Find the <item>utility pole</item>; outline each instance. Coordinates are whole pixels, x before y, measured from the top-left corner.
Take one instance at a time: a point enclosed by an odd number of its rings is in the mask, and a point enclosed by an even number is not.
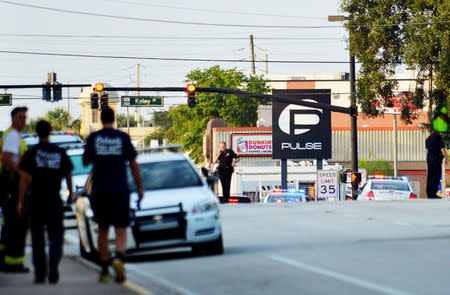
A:
[[[70,88],[67,88],[67,101],[68,105],[67,106],[68,112],[70,115]]]
[[[350,72],[350,82],[351,104],[351,152],[351,156],[352,172],[358,172],[358,153],[357,130],[357,121],[358,111],[356,101],[356,87],[355,64],[355,58],[352,54],[351,49],[351,30],[349,30],[349,50]],[[328,22],[341,22],[347,20],[351,18],[351,16],[347,17],[342,15],[332,15],[328,16]],[[356,191],[358,187],[352,185],[352,197],[354,201],[356,198]]]
[[[252,74],[254,75],[256,74],[255,65],[255,59],[254,46],[253,35],[250,35],[250,46],[251,58]]]
[[[266,76],[269,72],[269,60],[267,52],[265,56],[266,70]]]
[[[135,119],[137,123],[137,127],[140,127],[140,109],[138,106],[136,109],[136,117]],[[137,67],[137,87],[140,88],[140,64],[138,64]],[[138,89],[137,94],[137,96],[140,96],[140,92]]]

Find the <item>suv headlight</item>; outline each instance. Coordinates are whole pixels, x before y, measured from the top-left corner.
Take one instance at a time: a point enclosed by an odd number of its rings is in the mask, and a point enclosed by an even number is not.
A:
[[[201,213],[219,209],[218,208],[218,202],[214,200],[209,200],[209,199],[199,203],[193,208],[192,213],[196,214],[197,213]]]

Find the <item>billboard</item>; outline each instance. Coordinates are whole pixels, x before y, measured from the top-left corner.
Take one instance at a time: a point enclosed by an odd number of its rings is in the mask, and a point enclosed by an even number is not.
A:
[[[273,159],[327,159],[331,158],[331,111],[281,102],[273,99],[272,110],[273,153]],[[331,92],[329,89],[307,90],[290,90],[274,90],[272,94],[289,97],[311,102],[330,104],[331,98]]]
[[[272,134],[231,134],[231,146],[234,152],[240,156],[272,156]]]

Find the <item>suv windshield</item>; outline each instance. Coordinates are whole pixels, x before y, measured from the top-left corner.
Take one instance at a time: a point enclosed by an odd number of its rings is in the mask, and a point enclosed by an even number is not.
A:
[[[89,174],[92,169],[92,164],[85,166],[84,167],[82,159],[82,155],[81,154],[79,155],[75,155],[69,156],[70,160],[71,161],[73,166],[72,175],[76,175]]]
[[[203,185],[203,184],[200,178],[188,161],[184,160],[179,160],[175,161],[172,161],[140,164],[141,174],[144,190],[150,190],[167,189]],[[128,183],[131,191],[136,191],[136,187],[130,170],[128,168]]]
[[[403,181],[387,180],[383,180],[385,181],[373,181],[372,184],[371,189],[376,190],[389,190],[404,191],[408,191],[410,190],[408,185],[407,182]]]

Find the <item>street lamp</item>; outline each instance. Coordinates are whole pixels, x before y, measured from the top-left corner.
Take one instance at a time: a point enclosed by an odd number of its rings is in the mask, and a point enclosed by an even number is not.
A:
[[[358,172],[358,160],[357,129],[357,118],[358,112],[356,102],[356,89],[355,66],[355,58],[352,54],[350,48],[349,50],[350,72],[350,82],[351,104],[352,111],[351,116],[351,141],[352,149],[351,151],[352,157],[351,161],[352,165],[352,172]],[[328,16],[328,22],[341,22],[349,19],[348,17],[341,15],[332,15]],[[355,199],[356,195],[355,193],[358,188],[352,185],[352,198]],[[351,38],[349,37],[349,47],[350,47]],[[349,31],[349,35],[352,34]]]

